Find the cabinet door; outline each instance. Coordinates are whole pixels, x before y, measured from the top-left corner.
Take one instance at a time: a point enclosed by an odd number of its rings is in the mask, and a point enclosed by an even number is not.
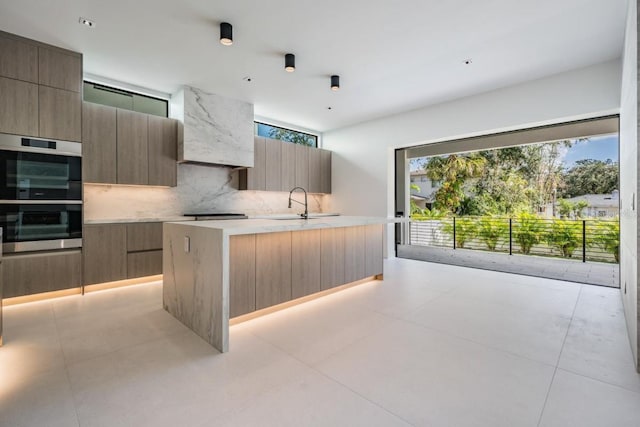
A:
[[[345,254],[344,258],[345,264],[345,283],[350,283],[368,277],[365,273],[365,250],[366,246],[365,239],[365,226],[357,226],[355,227],[345,227]]]
[[[38,136],[38,85],[16,80],[0,77],[0,132],[5,133],[32,136]]]
[[[82,278],[82,256],[80,251],[59,251],[28,254],[5,255],[2,264],[3,283],[4,287],[3,294],[4,298],[21,296],[72,288],[81,286]]]
[[[43,86],[39,86],[39,137],[80,142],[82,135],[82,102],[80,93]]]
[[[265,191],[282,191],[281,173],[282,163],[282,155],[281,151],[282,147],[282,142],[274,139],[265,139]]]
[[[26,81],[34,83],[38,83],[38,49],[35,45],[9,37],[4,36],[0,36],[0,76]]]
[[[127,278],[136,278],[162,274],[162,250],[155,250],[151,251],[147,251],[130,253],[127,254]]]
[[[331,193],[331,172],[332,156],[331,151],[321,149],[320,152],[321,159],[320,170],[320,177],[321,181],[320,188],[320,192],[327,194]]]
[[[296,186],[296,145],[289,142],[281,142],[281,191],[289,191]]]
[[[256,310],[256,235],[238,235],[229,237],[229,260],[230,264],[229,279],[230,286],[229,303],[230,318],[235,317],[252,312]]]
[[[102,224],[100,225],[88,225],[84,227],[83,234],[83,245],[84,275],[83,280],[84,284],[93,284],[125,279],[127,278],[127,251],[126,224]]]
[[[256,309],[261,309],[291,300],[291,232],[280,232],[278,233],[268,233],[256,235]]]
[[[295,163],[295,185],[303,188],[308,191],[309,187],[309,147],[304,145],[299,144],[295,144],[295,154],[296,158]]]
[[[375,225],[371,225],[365,226],[365,275],[368,277],[383,274],[383,225],[379,224]]]
[[[80,93],[82,88],[82,57],[78,54],[69,53],[53,48],[38,47],[39,67],[39,84],[56,88]]]
[[[150,185],[177,186],[177,121],[170,119],[149,115],[148,129],[149,183]]]
[[[83,155],[83,181],[90,183],[110,183],[115,184],[117,180],[117,169],[116,164],[117,158],[116,143],[117,139],[116,120],[116,108],[90,103],[83,103],[82,151]]]
[[[306,230],[291,232],[292,258],[292,298],[294,299],[309,295],[320,291],[321,271],[320,230]]]
[[[321,150],[314,148],[309,148],[308,175],[309,182],[309,186],[308,191],[311,193],[320,193],[322,188],[321,183]]]
[[[246,188],[249,190],[253,190],[264,191],[266,188],[266,147],[265,138],[259,137],[254,137],[254,168],[246,168]]]
[[[321,229],[321,286],[322,290],[328,289],[345,284],[345,233],[344,228]]]
[[[128,252],[145,251],[159,249],[163,249],[163,225],[160,221],[155,223],[140,223],[128,224],[126,225],[127,243],[126,247]]]
[[[120,184],[148,184],[148,115],[140,113],[117,109],[117,182]]]

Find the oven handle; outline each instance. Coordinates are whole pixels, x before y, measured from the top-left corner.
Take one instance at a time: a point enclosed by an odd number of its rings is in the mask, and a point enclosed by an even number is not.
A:
[[[77,142],[64,141],[47,139],[42,139],[30,137],[26,137],[15,135],[4,134],[0,133],[0,150],[4,150],[37,153],[41,153],[53,155],[78,157],[82,157],[82,144]],[[55,148],[36,147],[27,145],[23,145],[23,140],[28,140],[41,141],[46,143],[51,142],[55,143]]]

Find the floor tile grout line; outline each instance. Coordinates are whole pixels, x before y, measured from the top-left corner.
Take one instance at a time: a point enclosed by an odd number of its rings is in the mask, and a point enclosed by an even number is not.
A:
[[[598,382],[602,384],[611,386],[619,389],[623,391],[634,393],[640,395],[640,390],[633,390],[624,386],[603,380],[603,379],[590,376],[583,373],[576,372],[568,368],[558,367],[558,371],[559,370],[584,378]]]
[[[394,417],[410,425],[415,427],[415,425],[399,415],[391,411],[380,404],[375,402],[332,377],[321,371],[316,367],[300,359],[286,350],[260,336],[255,334],[251,331],[248,332],[268,345],[283,353],[288,356],[327,379],[350,391],[364,400],[377,407]],[[354,343],[350,343],[339,350],[332,354],[332,356],[352,345]],[[325,358],[316,363],[319,363],[328,358]]]
[[[64,368],[65,376],[73,404],[73,407],[77,426],[80,427],[80,419],[78,411],[78,407],[76,397],[73,388],[68,367],[67,358],[63,347],[59,329],[58,318],[56,314],[55,308],[53,304],[51,304],[51,310],[53,315],[55,326],[56,336],[60,350],[62,354],[64,364]]]
[[[540,414],[537,425],[539,427],[545,412],[549,397],[555,378],[557,372],[559,368],[558,366],[560,362],[563,350],[572,325],[573,321],[580,299],[584,286],[590,286],[588,285],[582,285],[579,291],[571,318],[564,337],[560,352],[557,359],[556,364],[545,398]]]

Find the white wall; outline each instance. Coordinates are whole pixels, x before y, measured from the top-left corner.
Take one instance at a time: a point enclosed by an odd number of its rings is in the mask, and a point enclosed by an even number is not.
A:
[[[620,85],[621,65],[619,60],[604,63],[434,106],[424,108],[330,132],[323,134],[323,147],[334,151],[332,167],[333,194],[325,200],[327,210],[356,215],[390,216],[394,214],[393,152],[395,148],[502,131],[618,113],[620,104]],[[393,254],[392,227],[388,227],[388,253]]]
[[[637,203],[638,176],[637,172],[638,160],[638,104],[637,41],[638,37],[637,28],[637,1],[631,0],[629,4],[623,59],[623,68],[621,93],[620,138],[621,182],[620,191],[621,207],[621,276],[622,296],[630,339],[636,362],[638,364],[638,275],[637,265],[638,243],[637,224],[638,220]]]

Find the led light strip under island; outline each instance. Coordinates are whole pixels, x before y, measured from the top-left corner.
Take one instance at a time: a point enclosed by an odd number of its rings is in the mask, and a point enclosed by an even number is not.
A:
[[[365,279],[382,278],[385,224],[399,221],[395,218],[343,216],[328,216],[305,219],[254,219],[171,222],[163,224],[163,305],[166,310],[219,351],[227,352],[229,348],[229,319],[253,314],[262,310],[325,293],[332,289]]]

